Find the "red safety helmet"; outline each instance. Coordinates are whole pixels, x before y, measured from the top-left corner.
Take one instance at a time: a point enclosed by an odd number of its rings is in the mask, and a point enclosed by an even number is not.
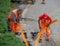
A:
[[[45,20],[48,16],[48,14],[47,13],[43,13],[42,15]]]

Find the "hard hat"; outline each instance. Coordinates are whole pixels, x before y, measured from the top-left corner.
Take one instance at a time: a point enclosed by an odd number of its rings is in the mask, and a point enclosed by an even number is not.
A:
[[[46,17],[47,19],[48,15],[47,13],[43,13],[42,15],[45,19]]]

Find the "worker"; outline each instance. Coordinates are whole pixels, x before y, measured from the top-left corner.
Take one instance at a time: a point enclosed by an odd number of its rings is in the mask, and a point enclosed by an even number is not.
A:
[[[43,14],[39,16],[38,22],[39,26],[39,29],[44,29],[42,28],[47,27],[46,30],[46,36],[47,36],[46,40],[49,40],[50,36],[50,24],[52,21],[51,17],[47,14],[45,13],[44,13]],[[42,33],[41,37],[43,35]]]
[[[24,32],[22,28],[22,26],[20,22],[22,19],[23,16],[24,18],[24,14],[25,15],[27,11],[30,6],[30,4],[29,4],[24,8],[23,12],[21,9],[16,9],[10,12],[9,16],[8,17],[8,21],[10,25],[10,28],[12,31],[13,32],[16,34],[17,34],[21,33],[24,43],[25,41],[26,46],[29,46],[29,43],[28,43],[24,34]],[[20,31],[19,33],[18,29],[19,27]]]
[[[22,18],[21,15],[22,10],[20,9],[15,9],[11,11],[8,17],[8,20],[10,24],[10,28],[12,31],[13,32],[16,34],[18,34],[18,25],[17,24],[21,19]]]
[[[42,4],[45,4],[45,0],[42,0]]]

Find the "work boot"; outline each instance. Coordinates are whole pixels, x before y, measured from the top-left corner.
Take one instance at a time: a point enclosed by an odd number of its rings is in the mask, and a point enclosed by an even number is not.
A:
[[[50,37],[48,37],[47,36],[46,41],[49,41]]]
[[[32,46],[29,42],[28,40],[28,42],[29,46]]]
[[[39,43],[41,43],[42,39],[43,38],[40,38]]]
[[[28,33],[24,32],[25,37],[27,38],[27,34]]]
[[[29,43],[28,42],[29,46],[33,46]]]
[[[16,35],[20,35],[20,32],[15,32]]]
[[[49,41],[48,37],[46,40],[47,41]]]

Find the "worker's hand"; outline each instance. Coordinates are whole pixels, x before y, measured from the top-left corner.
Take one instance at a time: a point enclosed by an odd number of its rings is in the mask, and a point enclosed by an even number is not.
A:
[[[49,27],[51,25],[49,24],[46,26]]]

